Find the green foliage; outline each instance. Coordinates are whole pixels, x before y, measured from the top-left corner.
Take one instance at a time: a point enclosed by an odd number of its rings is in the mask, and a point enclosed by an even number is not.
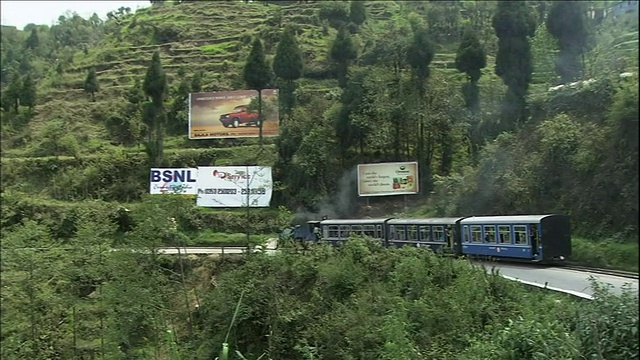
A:
[[[564,84],[576,79],[582,74],[582,65],[580,61],[580,56],[586,51],[588,40],[589,32],[587,27],[586,10],[583,2],[571,1],[565,1],[561,2],[555,2],[551,5],[547,19],[546,24],[547,29],[552,36],[557,39],[560,50],[556,62],[556,71]]]
[[[337,67],[339,85],[344,88],[347,84],[347,80],[349,63],[357,58],[357,49],[348,31],[342,26],[338,31],[335,38],[331,44],[329,54],[331,59],[336,63]]]
[[[278,44],[273,62],[273,70],[275,75],[279,78],[283,80],[283,84],[279,87],[280,91],[279,93],[280,105],[282,117],[288,117],[296,102],[295,93],[296,85],[294,81],[299,79],[303,74],[303,67],[304,67],[302,55],[295,34],[293,27],[287,26],[282,35]]]
[[[36,104],[36,86],[35,82],[32,77],[31,73],[27,73],[23,80],[20,95],[20,105],[27,106],[30,110],[34,108]]]
[[[640,348],[636,340],[638,336],[639,320],[637,309],[639,304],[637,292],[627,285],[622,295],[618,296],[613,296],[610,291],[610,287],[594,281],[592,286],[596,289],[595,301],[586,305],[580,316],[576,318],[576,333],[580,342],[582,355],[588,358],[598,357],[615,360],[629,359],[638,357]]]
[[[366,8],[365,1],[350,1],[349,20],[353,23],[358,26],[362,25],[366,20]]]
[[[39,40],[37,28],[33,28],[32,27],[30,36],[27,38],[25,46],[29,49],[34,50],[38,47],[39,43]]]
[[[486,67],[486,54],[475,32],[469,30],[465,32],[456,54],[456,68],[458,71],[466,73],[469,81],[476,82],[480,79],[482,69]]]
[[[203,76],[202,71],[197,71],[193,76],[191,83],[191,92],[195,93],[203,91],[202,90],[202,78]]]
[[[531,41],[532,50],[533,66],[534,70],[532,78],[532,84],[542,83],[547,84],[557,84],[555,70],[555,65],[556,61],[554,56],[557,52],[557,42],[549,33],[543,22],[536,29],[535,35]]]
[[[349,4],[344,1],[333,1],[329,2],[321,2],[318,12],[318,17],[322,20],[327,20],[330,26],[336,29],[339,29],[345,25],[349,20]]]
[[[268,65],[264,52],[262,42],[257,36],[253,41],[251,46],[251,50],[245,64],[243,75],[244,80],[249,88],[259,91],[267,87],[271,80],[271,70]]]
[[[407,62],[414,71],[418,84],[417,86],[420,93],[421,98],[424,94],[424,83],[430,74],[430,70],[429,66],[433,60],[435,52],[432,44],[429,39],[428,32],[424,29],[418,29],[413,35],[412,41],[407,50]]]
[[[45,135],[38,145],[35,156],[58,156],[65,155],[77,157],[79,153],[79,145],[73,133],[69,131],[68,124],[62,120],[56,119],[46,124],[44,131]]]
[[[273,70],[276,76],[285,80],[291,81],[299,79],[302,75],[303,67],[303,60],[293,28],[289,26],[284,31],[278,44],[273,62]]]
[[[492,21],[492,25],[499,40],[494,72],[501,77],[508,89],[504,102],[501,118],[503,129],[511,129],[512,124],[524,121],[526,117],[525,110],[525,99],[529,86],[533,69],[531,54],[530,38],[534,35],[536,27],[536,21],[533,13],[526,2],[499,1]]]
[[[471,29],[467,29],[459,46],[456,56],[455,62],[456,68],[459,72],[463,72],[467,74],[468,83],[463,85],[463,93],[465,97],[466,107],[477,112],[479,105],[479,91],[477,84],[482,74],[481,71],[486,65],[486,54],[475,32]]]
[[[151,98],[151,102],[144,103],[142,107],[142,120],[148,127],[149,138],[146,144],[146,151],[149,158],[149,165],[158,167],[161,166],[164,160],[164,146],[165,128],[167,120],[167,116],[164,107],[164,101],[167,90],[167,79],[161,64],[159,52],[155,51],[143,82],[142,88],[147,96]]]
[[[86,79],[84,83],[84,90],[89,93],[91,94],[92,101],[95,101],[95,93],[99,91],[100,87],[98,82],[96,73],[95,68],[91,68],[88,73]]]
[[[600,304],[588,309],[566,297],[550,297],[538,291],[531,292],[492,273],[471,267],[465,262],[436,256],[428,251],[413,248],[385,249],[375,243],[362,239],[352,239],[337,249],[321,245],[301,254],[288,247],[274,256],[260,255],[252,256],[216,277],[216,287],[204,293],[198,323],[204,339],[198,341],[199,357],[211,357],[218,352],[220,343],[227,343],[231,352],[238,351],[249,358],[265,353],[274,358],[342,358],[410,359],[419,358],[446,359],[450,358],[471,359],[573,359],[587,354],[581,344],[581,336],[573,326],[589,313],[609,302],[616,303],[615,296],[603,295]],[[636,316],[631,301],[616,318],[622,321],[624,313],[632,317],[623,328],[631,330]],[[618,336],[616,342],[629,350],[627,357],[637,353],[624,337]],[[226,342],[225,337],[233,316],[235,320],[233,330]],[[243,298],[235,317],[234,312],[241,294]]]
[[[638,244],[631,239],[627,240],[616,237],[605,238],[597,240],[590,240],[580,237],[574,236],[572,239],[572,252],[571,261],[581,264],[602,268],[620,269],[626,271],[633,271],[637,272],[639,267],[639,261]]]
[[[147,70],[142,87],[146,95],[158,106],[162,103],[167,91],[167,79],[161,63],[159,51],[154,51],[151,62]]]

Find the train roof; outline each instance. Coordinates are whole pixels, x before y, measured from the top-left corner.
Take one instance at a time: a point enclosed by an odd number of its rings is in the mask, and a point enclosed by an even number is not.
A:
[[[464,224],[503,224],[526,223],[538,223],[542,220],[546,218],[557,217],[564,217],[567,215],[548,214],[544,215],[522,215],[500,216],[483,216],[469,217],[464,219],[459,223]]]
[[[356,224],[370,224],[374,223],[376,224],[383,223],[390,218],[374,218],[370,219],[329,219],[319,222],[324,225],[335,225]]]
[[[412,225],[414,224],[419,225],[423,224],[427,225],[434,224],[454,224],[458,221],[465,218],[463,217],[449,217],[445,218],[425,218],[393,219],[389,220],[387,224],[394,225]]]

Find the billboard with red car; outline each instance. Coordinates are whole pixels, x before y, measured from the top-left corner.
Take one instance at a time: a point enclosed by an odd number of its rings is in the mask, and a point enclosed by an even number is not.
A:
[[[259,115],[259,105],[258,92],[254,90],[245,90],[199,93],[192,93],[189,97],[189,139],[196,139],[259,137],[260,126],[264,137],[279,135],[278,93],[278,89],[264,89],[262,93],[262,116]]]

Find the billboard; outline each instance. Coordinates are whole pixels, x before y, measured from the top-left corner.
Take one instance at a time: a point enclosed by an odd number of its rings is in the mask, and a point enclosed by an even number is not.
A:
[[[198,167],[197,195],[197,206],[206,207],[246,207],[248,203],[250,207],[268,207],[271,199],[273,186],[271,167],[265,166],[231,166],[217,167]]]
[[[418,180],[418,162],[398,162],[394,163],[358,164],[358,196],[382,196],[391,195],[414,194],[419,193]]]
[[[151,168],[150,175],[150,194],[196,194],[196,188],[198,169],[196,168]]]
[[[258,92],[254,90],[247,90],[195,93],[189,94],[189,139],[238,138],[259,136],[259,126],[262,122],[263,136],[277,136],[279,132],[278,89],[264,89],[262,93],[262,120],[258,116]]]

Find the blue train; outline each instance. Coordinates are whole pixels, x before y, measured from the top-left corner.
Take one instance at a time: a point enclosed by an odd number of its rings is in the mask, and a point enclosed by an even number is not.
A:
[[[571,231],[570,218],[566,215],[549,214],[542,215],[483,216],[440,218],[407,219],[393,218],[367,219],[326,219],[318,221],[309,221],[306,226],[301,226],[291,229],[283,236],[293,238],[304,243],[322,241],[338,246],[352,236],[365,236],[380,242],[385,246],[404,246],[427,247],[436,252],[489,258],[519,260],[543,263],[557,263],[566,260],[571,254]]]

